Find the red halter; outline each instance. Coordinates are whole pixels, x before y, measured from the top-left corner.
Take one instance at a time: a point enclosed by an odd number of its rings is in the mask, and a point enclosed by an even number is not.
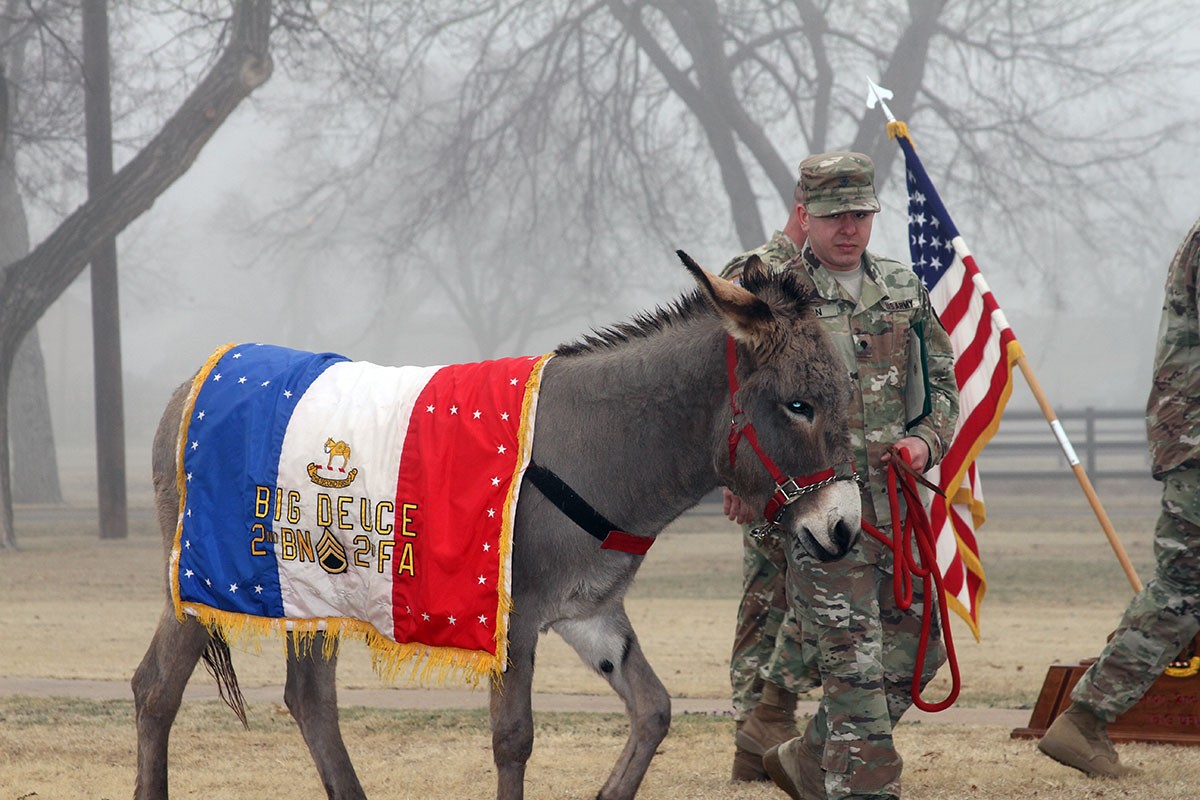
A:
[[[752,423],[746,422],[739,426],[738,419],[743,413],[736,403],[735,395],[739,388],[736,374],[737,360],[736,343],[732,336],[727,336],[726,358],[732,416],[729,443],[731,468],[736,467],[736,450],[740,440],[744,437],[776,483],[776,490],[765,506],[764,515],[768,525],[773,525],[779,514],[789,505],[804,495],[839,480],[857,480],[857,475],[851,463],[848,474],[840,474],[831,467],[810,475],[789,478],[762,450]]]

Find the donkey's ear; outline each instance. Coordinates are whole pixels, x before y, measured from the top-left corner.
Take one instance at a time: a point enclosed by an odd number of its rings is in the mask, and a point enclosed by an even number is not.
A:
[[[721,315],[729,333],[737,339],[747,341],[757,338],[772,321],[773,315],[768,304],[741,286],[714,275],[704,270],[682,250],[677,250],[677,254],[696,281],[705,296]]]
[[[761,258],[756,254],[748,257],[743,264],[742,273],[742,282],[745,283],[752,280],[765,279],[767,276],[767,269]]]

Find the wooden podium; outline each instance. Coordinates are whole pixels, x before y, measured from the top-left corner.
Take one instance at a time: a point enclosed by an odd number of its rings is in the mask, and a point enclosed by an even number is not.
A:
[[[1200,637],[1196,637],[1190,648],[1168,667],[1165,674],[1156,680],[1139,702],[1108,726],[1109,737],[1115,741],[1131,741],[1200,746]],[[1011,733],[1012,738],[1040,738],[1056,717],[1070,705],[1070,692],[1095,658],[1080,663],[1050,666],[1049,670],[1027,727],[1014,729]]]

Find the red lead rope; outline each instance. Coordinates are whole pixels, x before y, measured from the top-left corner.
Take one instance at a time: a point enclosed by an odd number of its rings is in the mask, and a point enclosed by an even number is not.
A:
[[[862,528],[892,550],[894,563],[893,571],[894,589],[897,604],[902,609],[910,609],[913,599],[913,575],[922,580],[924,601],[917,657],[912,680],[912,703],[922,711],[935,712],[947,709],[956,701],[961,689],[961,678],[952,639],[942,576],[937,566],[933,532],[916,484],[915,471],[911,467],[906,449],[894,450],[888,473],[888,493],[892,523],[892,537],[863,521]],[[930,576],[934,585],[940,616],[940,621],[952,678],[951,690],[945,699],[932,704],[922,699],[920,680],[930,635],[932,611],[929,588]],[[908,511],[902,522],[899,507],[899,491],[903,491]],[[920,557],[920,565],[913,556],[912,543],[914,536]],[[901,459],[906,470],[898,464]]]

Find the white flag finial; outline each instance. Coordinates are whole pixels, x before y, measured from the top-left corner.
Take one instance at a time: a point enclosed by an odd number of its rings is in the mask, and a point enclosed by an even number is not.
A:
[[[868,109],[874,109],[877,103],[886,116],[889,122],[895,122],[896,118],[892,113],[885,101],[894,97],[893,92],[877,84],[869,78],[867,78],[868,88],[866,103]]]

